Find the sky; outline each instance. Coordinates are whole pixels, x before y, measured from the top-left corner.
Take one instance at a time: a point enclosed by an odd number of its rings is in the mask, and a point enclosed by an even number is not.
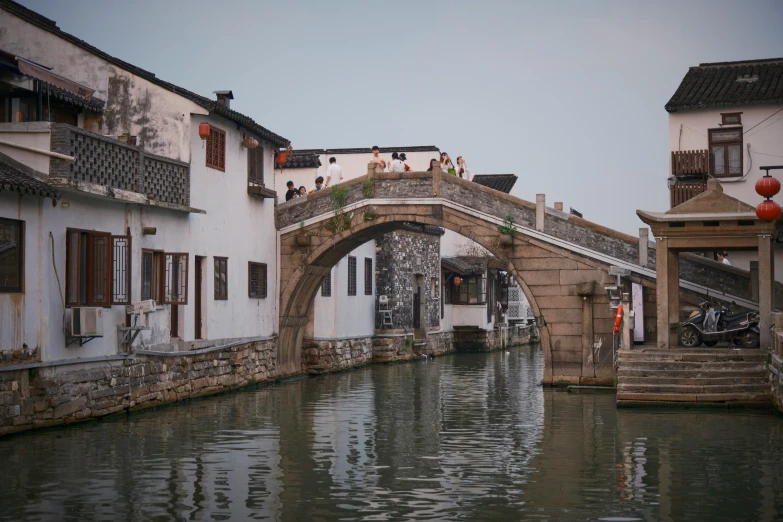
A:
[[[668,210],[667,114],[664,107],[690,66],[711,62],[783,57],[783,1],[488,1],[272,1],[136,0],[129,2],[98,0],[21,0],[22,4],[56,21],[60,28],[117,57],[152,72],[160,78],[211,98],[214,90],[233,89],[232,107],[293,142],[294,149],[387,146],[435,145],[455,158],[464,155],[473,173],[515,173],[519,178],[513,194],[530,201],[543,192],[550,207],[558,200],[584,214],[585,219],[634,235],[642,224],[635,210]]]

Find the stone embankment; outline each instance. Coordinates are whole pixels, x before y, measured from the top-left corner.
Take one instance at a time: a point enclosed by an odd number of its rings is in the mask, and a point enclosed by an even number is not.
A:
[[[34,428],[58,425],[158,406],[274,380],[278,378],[277,359],[278,338],[250,340],[220,347],[204,348],[187,352],[164,352],[140,351],[133,355],[100,362],[83,362],[57,365],[27,364],[0,368],[0,436]],[[439,355],[459,350],[452,332],[437,332],[428,335],[427,342],[414,341],[411,335],[382,336],[353,339],[305,342],[303,373],[325,373],[354,368],[372,362],[393,362],[421,358],[422,354]],[[496,347],[522,344],[530,341],[529,329],[513,329]]]

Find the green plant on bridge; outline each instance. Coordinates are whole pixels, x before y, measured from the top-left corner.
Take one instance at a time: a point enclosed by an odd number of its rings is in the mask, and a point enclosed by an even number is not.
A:
[[[507,215],[504,219],[503,224],[498,227],[499,233],[510,236],[515,234],[517,230],[516,227],[513,216]]]
[[[373,221],[379,217],[380,216],[376,213],[374,208],[371,207],[364,211],[363,216],[364,221]]]
[[[329,221],[328,226],[333,232],[338,233],[351,227],[351,216],[345,214],[345,207],[347,203],[349,192],[348,188],[343,186],[337,186],[332,188],[332,202],[334,215]]]
[[[369,199],[375,196],[375,177],[370,177],[362,182],[362,193],[365,198]]]

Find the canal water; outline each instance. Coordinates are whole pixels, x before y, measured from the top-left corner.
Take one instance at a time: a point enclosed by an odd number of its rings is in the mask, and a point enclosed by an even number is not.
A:
[[[370,366],[354,371],[258,387],[168,408],[77,426],[0,439],[0,521],[265,520],[545,520],[742,521],[783,520],[783,417],[755,412],[616,410],[613,394],[576,394],[539,387],[544,360],[538,347],[524,347],[496,353],[455,355],[413,363]]]

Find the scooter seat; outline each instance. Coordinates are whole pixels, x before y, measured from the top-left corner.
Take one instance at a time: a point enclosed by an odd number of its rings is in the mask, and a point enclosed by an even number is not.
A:
[[[730,322],[747,317],[748,313],[746,312],[742,312],[740,313],[731,314],[723,315],[721,318],[723,321]]]

